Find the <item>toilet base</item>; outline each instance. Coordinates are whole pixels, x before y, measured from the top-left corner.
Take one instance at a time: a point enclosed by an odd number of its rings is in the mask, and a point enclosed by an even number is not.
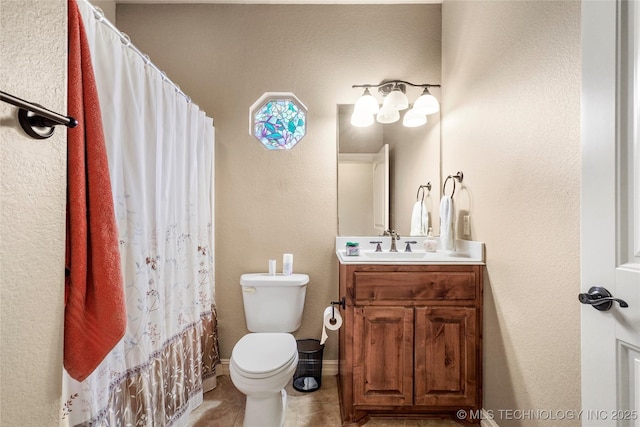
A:
[[[279,393],[275,393],[266,397],[255,397],[247,396],[246,399],[245,413],[243,427],[282,427],[284,423],[286,411],[287,393],[283,388]]]

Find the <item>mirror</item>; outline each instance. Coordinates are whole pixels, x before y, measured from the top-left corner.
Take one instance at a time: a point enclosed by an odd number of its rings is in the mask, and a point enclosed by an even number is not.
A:
[[[428,213],[429,226],[438,234],[439,223],[440,177],[440,139],[439,114],[429,115],[427,125],[414,128],[403,127],[401,121],[384,125],[377,123],[361,129],[350,124],[353,105],[344,104],[337,107],[338,142],[338,234],[342,236],[368,236],[379,235],[386,229],[394,229],[402,237],[410,236],[412,211],[419,195],[422,200],[422,192],[418,195],[419,186],[431,183],[431,191],[424,191],[424,204]]]

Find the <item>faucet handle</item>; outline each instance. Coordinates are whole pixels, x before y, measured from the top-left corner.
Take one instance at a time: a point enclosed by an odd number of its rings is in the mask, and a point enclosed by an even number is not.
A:
[[[405,252],[412,252],[410,244],[415,244],[418,242],[416,241],[405,241],[406,245],[405,250]]]
[[[371,244],[377,244],[375,251],[376,252],[382,252],[381,245],[382,241],[370,241]]]

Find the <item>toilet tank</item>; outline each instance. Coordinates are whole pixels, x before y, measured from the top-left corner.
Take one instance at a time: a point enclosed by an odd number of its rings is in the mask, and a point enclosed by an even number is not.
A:
[[[240,279],[247,329],[252,332],[294,332],[300,327],[306,292],[306,288],[309,278],[306,274],[278,275],[269,275],[265,273],[242,274]]]

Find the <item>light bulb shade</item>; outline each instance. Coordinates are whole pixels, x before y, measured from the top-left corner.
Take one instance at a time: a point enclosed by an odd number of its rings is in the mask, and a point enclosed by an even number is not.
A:
[[[424,115],[433,114],[439,111],[439,103],[437,99],[426,90],[415,102],[413,106],[413,109],[416,113]]]
[[[400,114],[398,110],[392,109],[385,109],[383,106],[379,111],[375,119],[380,123],[385,124],[394,123],[400,119]]]
[[[366,127],[372,125],[374,122],[374,118],[373,114],[365,112],[359,112],[355,109],[351,117],[351,124],[356,127]]]
[[[399,89],[397,88],[390,92],[385,98],[383,104],[383,109],[390,110],[402,110],[407,109],[409,104],[407,96]]]
[[[375,97],[371,95],[368,88],[366,88],[363,94],[356,102],[354,109],[355,112],[361,113],[376,114],[379,110],[379,106],[378,102]]]
[[[417,113],[413,108],[405,113],[403,120],[403,125],[406,127],[418,127],[423,125],[427,123],[427,118],[425,115]]]

